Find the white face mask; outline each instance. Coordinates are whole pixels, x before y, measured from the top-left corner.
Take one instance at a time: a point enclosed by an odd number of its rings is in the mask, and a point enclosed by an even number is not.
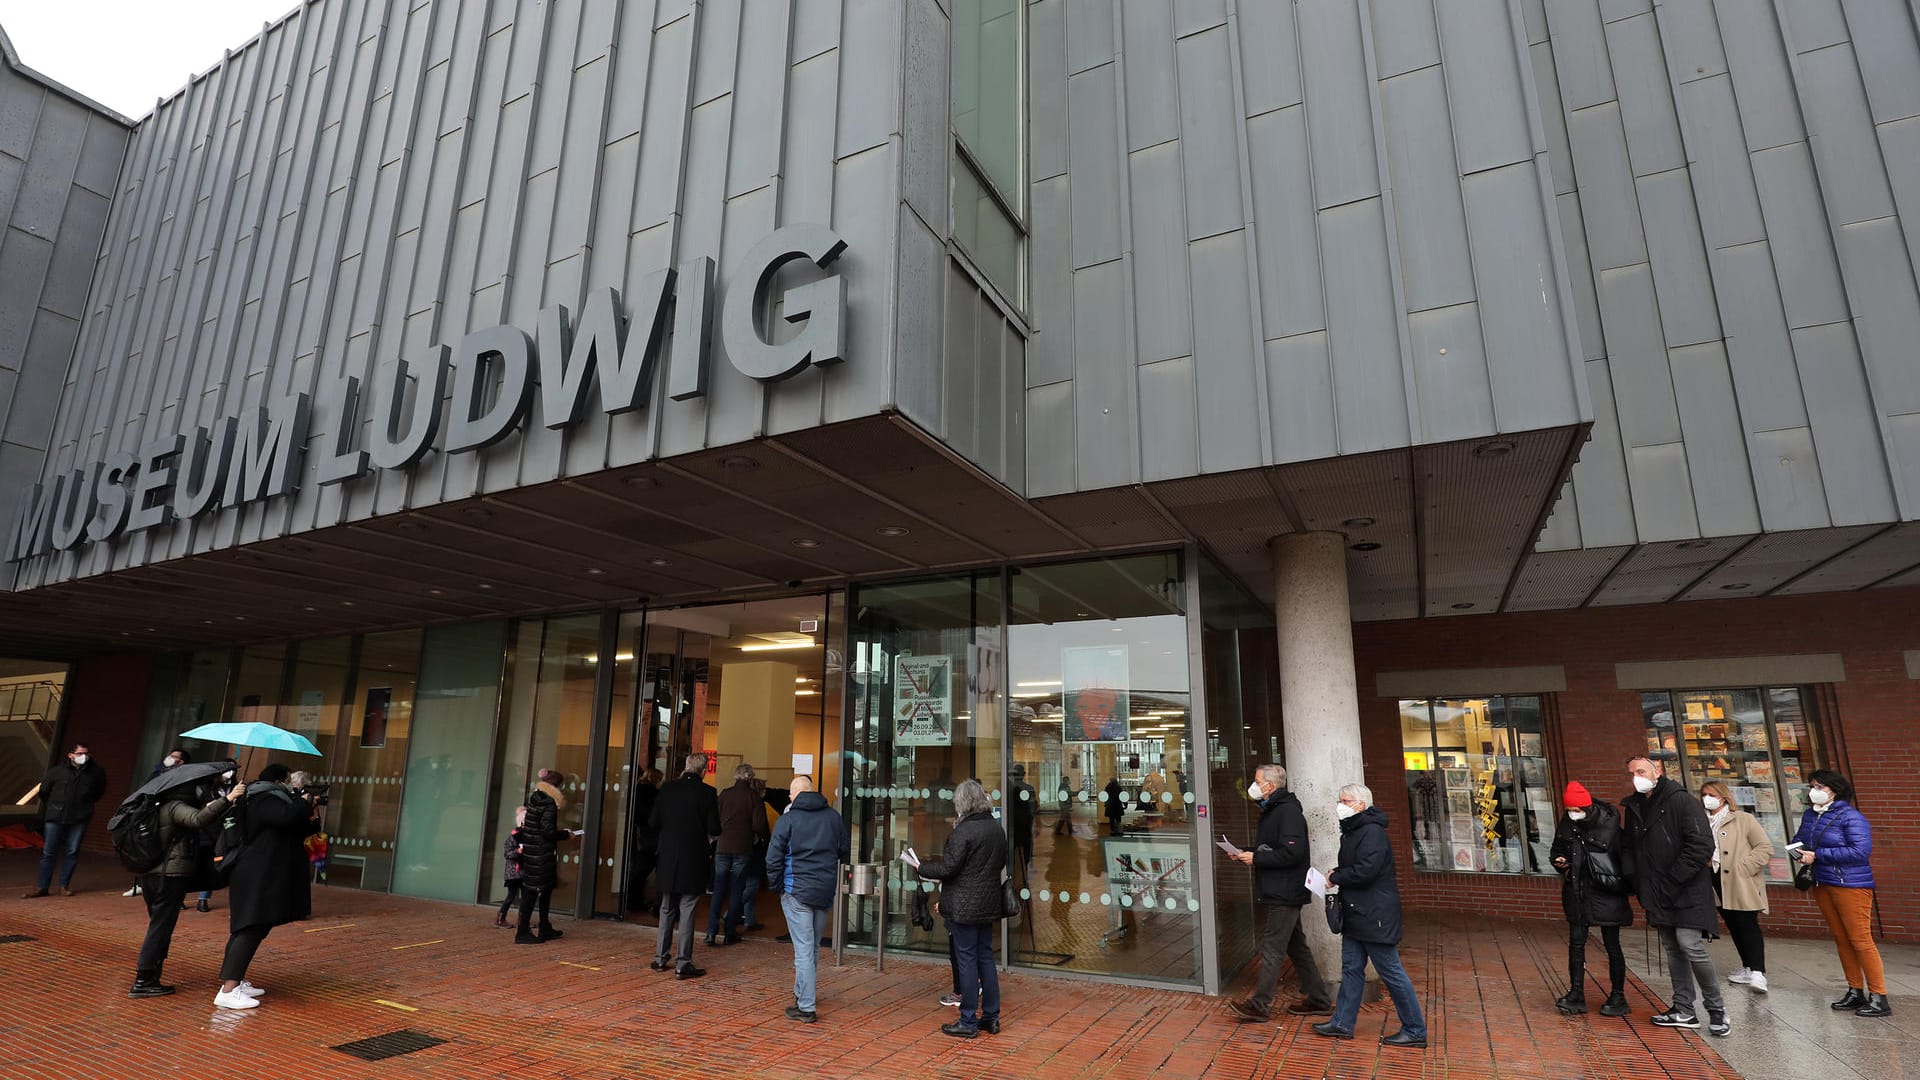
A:
[[[80,754],[72,755],[71,759],[74,765],[79,766],[84,766],[90,758],[88,754]]]
[[[1637,791],[1644,794],[1653,790],[1656,785],[1656,780],[1645,776],[1635,775],[1632,780],[1634,786]]]
[[[1249,784],[1247,791],[1249,798],[1255,801],[1260,801],[1264,799],[1265,795],[1260,785],[1257,781]]]
[[[1833,797],[1832,792],[1819,788],[1810,788],[1808,794],[1809,801],[1817,806],[1823,806],[1829,803]]]
[[[176,757],[169,757],[166,761],[166,768],[172,768],[181,764],[181,760]]]
[[[1580,810],[1570,810],[1567,816],[1572,820],[1578,822],[1586,819],[1587,815],[1586,811]]]
[[[1703,803],[1706,809],[1710,812],[1716,812],[1722,807],[1723,801],[1716,796],[1708,795],[1703,797]]]
[[[1360,811],[1348,804],[1342,803],[1337,805],[1335,810],[1337,818],[1343,821],[1350,818]]]

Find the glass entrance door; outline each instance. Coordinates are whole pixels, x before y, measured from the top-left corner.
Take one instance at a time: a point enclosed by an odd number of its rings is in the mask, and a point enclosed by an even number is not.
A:
[[[763,807],[784,808],[789,784],[796,772],[808,772],[823,791],[838,783],[839,735],[838,650],[829,648],[830,609],[839,603],[819,595],[653,611],[621,621],[615,703],[598,834],[602,869],[595,898],[595,913],[654,922],[660,897],[654,880],[653,837],[648,820],[659,786],[680,777],[690,753],[708,756],[705,781],[723,791],[735,783],[735,771],[747,765]],[[759,889],[749,921],[778,928],[777,898]],[[758,869],[763,848],[748,860],[750,871]]]

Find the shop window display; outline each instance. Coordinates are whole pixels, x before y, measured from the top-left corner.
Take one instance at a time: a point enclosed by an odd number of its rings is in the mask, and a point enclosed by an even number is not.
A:
[[[1542,700],[1537,696],[1497,696],[1482,698],[1401,700],[1404,766],[1408,784],[1415,867],[1426,870],[1492,873],[1553,874],[1548,857],[1555,822],[1553,778],[1548,773]]]
[[[1784,883],[1792,878],[1782,849],[1798,822],[1805,776],[1820,765],[1818,738],[1809,715],[1808,696],[1798,687],[1643,692],[1642,707],[1649,756],[1664,763],[1669,774],[1697,795],[1706,781],[1719,780],[1727,785],[1737,804],[1755,815],[1774,842],[1775,854],[1769,869],[1769,881]]]

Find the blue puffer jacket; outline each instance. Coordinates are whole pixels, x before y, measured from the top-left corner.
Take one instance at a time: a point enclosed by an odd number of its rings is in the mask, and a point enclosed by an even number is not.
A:
[[[839,866],[849,857],[849,832],[840,815],[829,806],[822,793],[811,791],[798,795],[773,829],[766,859],[767,877],[776,890],[792,894],[798,902],[818,910],[831,909],[839,881]]]
[[[1846,801],[1837,799],[1823,815],[1810,808],[1803,812],[1800,826],[1794,838],[1816,854],[1811,866],[1816,884],[1870,889],[1876,886],[1870,866],[1872,844],[1871,828],[1866,818]]]

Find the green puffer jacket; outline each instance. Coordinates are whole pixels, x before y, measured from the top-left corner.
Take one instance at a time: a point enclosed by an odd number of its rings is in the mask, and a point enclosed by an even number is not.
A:
[[[196,873],[200,830],[222,820],[229,806],[228,799],[221,797],[215,799],[203,809],[197,809],[189,802],[176,800],[165,803],[160,809],[161,835],[167,853],[165,859],[156,872],[168,877],[192,877]]]

